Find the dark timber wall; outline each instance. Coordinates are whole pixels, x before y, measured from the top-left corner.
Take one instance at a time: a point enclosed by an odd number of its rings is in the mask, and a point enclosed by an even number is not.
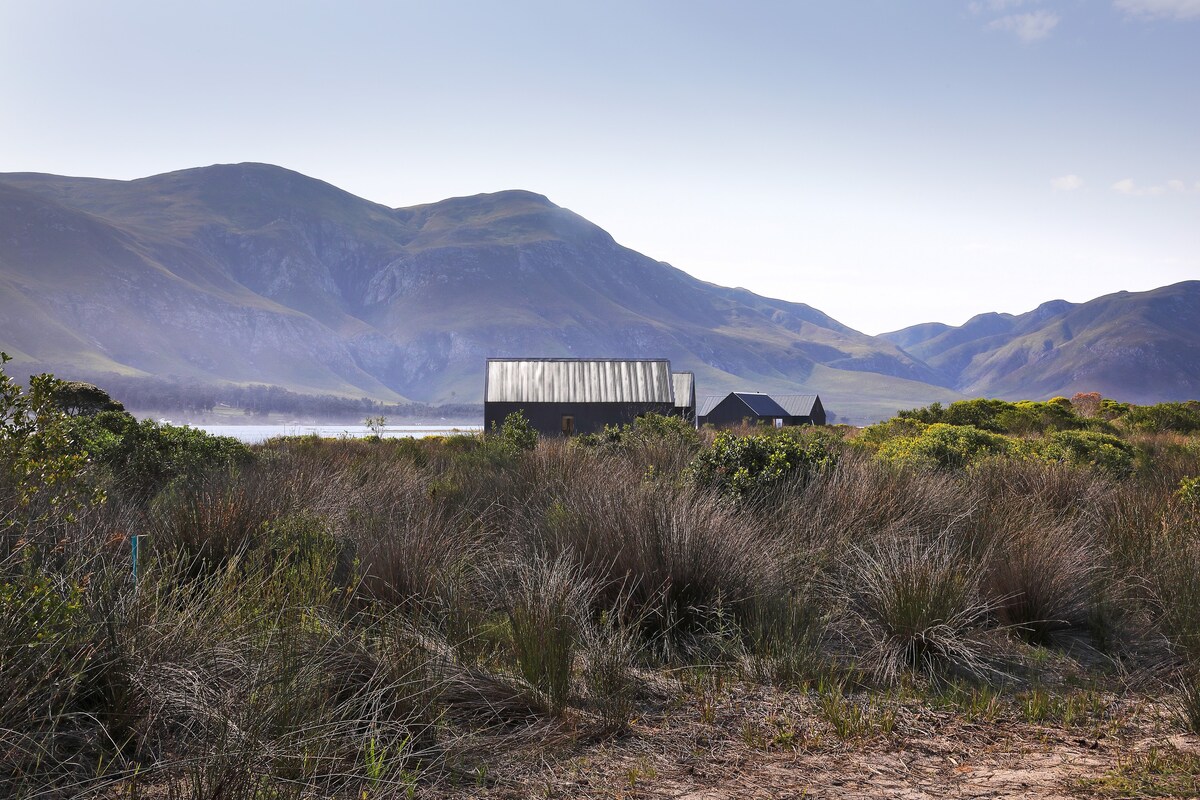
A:
[[[519,410],[537,431],[544,436],[558,436],[562,434],[562,417],[566,415],[574,416],[575,433],[597,433],[606,425],[628,424],[641,415],[648,413],[671,415],[677,413],[672,403],[557,403],[485,402],[485,430],[491,432],[493,424],[498,428],[509,414]]]

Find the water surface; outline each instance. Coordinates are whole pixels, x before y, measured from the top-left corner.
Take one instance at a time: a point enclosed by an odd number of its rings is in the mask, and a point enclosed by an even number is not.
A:
[[[316,435],[325,438],[367,438],[375,433],[364,425],[324,425],[271,424],[267,425],[191,425],[214,435],[234,437],[247,444],[260,443],[272,438]],[[483,426],[471,425],[424,425],[396,426],[388,425],[381,430],[382,438],[421,438],[429,436],[440,436],[473,434],[483,430]]]

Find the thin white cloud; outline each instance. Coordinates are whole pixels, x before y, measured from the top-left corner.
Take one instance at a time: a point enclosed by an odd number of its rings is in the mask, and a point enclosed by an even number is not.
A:
[[[1129,16],[1151,19],[1169,19],[1184,20],[1200,18],[1200,0],[1114,0],[1114,6]]]
[[[1112,184],[1111,189],[1121,194],[1132,196],[1158,196],[1166,194],[1176,194],[1183,193],[1188,191],[1186,183],[1182,180],[1176,179],[1171,179],[1162,184],[1147,186],[1139,186],[1133,179],[1127,178]],[[1196,190],[1200,190],[1200,183],[1196,183]]]
[[[974,0],[968,4],[969,10],[974,14],[980,14],[985,12],[1000,13],[1012,8],[1017,8],[1032,1],[1030,0]],[[1032,0],[1033,3],[1039,0]]]
[[[1044,10],[1039,10],[1026,13],[1014,14],[998,18],[987,25],[989,29],[1005,31],[1014,34],[1024,43],[1029,43],[1046,38],[1059,23],[1060,18],[1057,14]]]
[[[1084,184],[1084,180],[1074,173],[1051,179],[1051,185],[1054,190],[1059,191],[1074,191],[1081,188]]]

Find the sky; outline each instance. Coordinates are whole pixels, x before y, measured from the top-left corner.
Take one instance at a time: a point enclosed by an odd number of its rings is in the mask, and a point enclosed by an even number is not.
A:
[[[215,163],[259,161],[294,169],[391,207],[519,187],[538,192],[608,230],[620,243],[709,281],[814,306],[853,328],[875,334],[930,320],[956,324],[987,310],[1021,314],[1052,298],[1081,301],[1119,290],[1140,291],[1200,276],[1200,0],[794,0],[783,2],[686,0],[361,2],[0,0],[0,170],[127,179]]]

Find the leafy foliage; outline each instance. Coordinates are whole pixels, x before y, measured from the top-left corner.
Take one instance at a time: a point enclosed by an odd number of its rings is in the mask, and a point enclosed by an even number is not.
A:
[[[630,449],[642,445],[660,443],[694,449],[699,446],[700,440],[699,435],[694,426],[682,417],[649,413],[637,417],[632,423],[621,425],[606,425],[601,432],[592,434],[581,434],[572,440],[576,446],[615,449]]]
[[[979,398],[965,401],[957,401],[944,408],[938,402],[924,408],[898,412],[897,418],[914,420],[928,424],[942,423],[961,426],[969,426],[995,433],[1023,435],[1058,430],[1082,429],[1087,423],[1075,415],[1068,400],[1057,398],[1048,402],[1021,401],[1013,402],[996,399]]]
[[[978,429],[970,425],[955,425],[944,423],[935,423],[925,428],[916,436],[904,436],[888,440],[879,446],[877,453],[882,460],[896,464],[947,470],[958,470],[963,469],[987,457],[1009,455],[1016,449],[1013,441],[1001,435]]]
[[[1186,434],[1200,431],[1200,401],[1189,401],[1185,403],[1164,403],[1146,406],[1129,406],[1123,416],[1123,420],[1134,429],[1153,432],[1173,432]]]
[[[538,444],[538,433],[522,412],[518,410],[507,415],[498,429],[494,426],[489,437],[490,442],[501,450],[513,454],[531,450]]]
[[[1071,465],[1097,469],[1114,477],[1121,477],[1129,474],[1134,468],[1136,451],[1134,447],[1117,436],[1093,431],[1058,431],[1047,436],[1044,441],[1034,445],[1034,451],[1040,456],[1048,460]]]
[[[108,392],[92,384],[79,381],[58,381],[53,390],[52,399],[64,412],[71,416],[90,415],[106,411],[125,411],[123,404],[111,397]]]
[[[711,446],[696,457],[690,468],[691,477],[699,485],[716,489],[719,493],[741,502],[760,497],[786,480],[806,481],[809,477],[832,467],[837,462],[837,452],[821,437],[804,438],[791,435],[765,435],[737,436],[729,432],[722,432],[716,437]]]
[[[248,463],[252,457],[246,445],[231,437],[213,436],[200,429],[158,423],[151,420],[139,421],[127,413],[118,411],[105,411],[89,416],[71,418],[67,424],[74,438],[78,440],[95,462],[108,470],[120,490],[143,500],[148,500],[158,491],[175,479],[198,475],[209,469]]]
[[[0,472],[16,498],[18,508],[35,513],[70,512],[87,502],[102,499],[102,494],[88,486],[84,478],[90,464],[88,451],[81,448],[72,432],[69,419],[53,398],[61,383],[49,375],[31,376],[27,392],[3,370],[10,357],[0,351]],[[39,512],[37,500],[46,501]]]

